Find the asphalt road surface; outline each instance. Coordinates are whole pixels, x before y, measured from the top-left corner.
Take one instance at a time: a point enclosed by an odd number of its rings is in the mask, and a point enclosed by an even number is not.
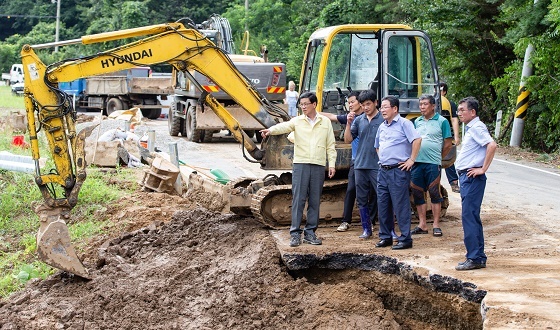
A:
[[[507,207],[533,221],[536,226],[560,239],[560,208],[559,204],[560,188],[560,169],[546,168],[541,165],[516,162],[508,159],[506,155],[498,155],[494,160],[487,174],[488,179],[484,203],[490,206],[494,204],[500,208]]]

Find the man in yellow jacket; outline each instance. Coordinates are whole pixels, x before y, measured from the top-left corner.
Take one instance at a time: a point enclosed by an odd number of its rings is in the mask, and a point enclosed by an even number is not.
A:
[[[328,177],[332,178],[335,173],[335,164],[337,155],[335,147],[335,139],[331,121],[326,117],[316,112],[317,98],[314,93],[303,93],[299,99],[299,105],[302,110],[303,114],[295,117],[290,120],[260,131],[263,138],[269,135],[279,135],[294,132],[294,152],[292,178],[292,218],[290,232],[290,246],[295,247],[301,245],[301,225],[305,203],[308,202],[307,215],[307,220],[303,231],[304,235],[303,242],[319,246],[323,242],[315,236],[315,232],[318,226],[320,201],[325,175],[326,168],[328,164]]]

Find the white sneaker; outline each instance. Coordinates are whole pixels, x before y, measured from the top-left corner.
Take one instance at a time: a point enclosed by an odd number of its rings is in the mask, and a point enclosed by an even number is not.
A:
[[[338,232],[344,232],[348,230],[349,230],[350,226],[350,224],[346,222],[342,222],[340,226],[337,229]]]

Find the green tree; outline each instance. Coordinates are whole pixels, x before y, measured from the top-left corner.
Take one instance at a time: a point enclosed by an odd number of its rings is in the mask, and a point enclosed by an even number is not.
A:
[[[10,71],[11,65],[15,63],[19,63],[19,56],[17,56],[19,50],[16,45],[5,43],[0,43],[0,68],[1,72],[6,73]]]
[[[493,0],[471,0],[467,1],[459,0],[442,1],[414,0],[401,0],[402,8],[414,19],[413,26],[427,31],[431,38],[438,63],[440,75],[449,85],[452,100],[471,95],[477,97],[487,111],[483,112],[483,120],[492,123],[494,119],[496,111],[503,108],[507,101],[496,89],[492,81],[502,76],[505,72],[505,68],[516,58],[511,46],[505,45],[499,41],[504,37],[508,25],[498,19],[500,4]]]

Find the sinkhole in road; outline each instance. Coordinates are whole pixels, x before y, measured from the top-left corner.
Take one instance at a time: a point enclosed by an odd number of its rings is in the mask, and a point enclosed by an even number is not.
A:
[[[288,268],[288,273],[295,279],[303,278],[311,285],[332,285],[344,287],[342,295],[345,295],[344,291],[353,292],[354,287],[358,287],[359,297],[348,293],[347,300],[370,299],[380,301],[385,309],[392,312],[395,320],[404,328],[413,329],[482,329],[481,302],[487,291],[477,289],[475,285],[446,276],[431,274],[422,275],[409,265],[403,263],[394,258],[380,255],[368,254],[335,253],[323,256],[311,254],[287,254],[282,256],[283,262]]]

